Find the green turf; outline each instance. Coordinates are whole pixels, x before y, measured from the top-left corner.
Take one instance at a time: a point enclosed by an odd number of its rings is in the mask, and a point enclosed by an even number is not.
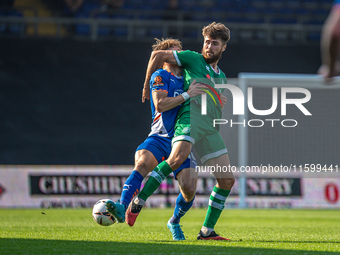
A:
[[[133,228],[125,224],[118,224],[108,227],[103,227],[95,223],[91,216],[91,209],[75,209],[17,210],[0,209],[0,254],[148,254],[269,254],[340,254],[340,210],[225,210],[216,227],[216,232],[231,239],[231,242],[211,241],[197,241],[196,237],[204,219],[205,209],[191,209],[181,221],[187,241],[174,242],[166,226],[167,221],[172,214],[172,209],[144,209]]]

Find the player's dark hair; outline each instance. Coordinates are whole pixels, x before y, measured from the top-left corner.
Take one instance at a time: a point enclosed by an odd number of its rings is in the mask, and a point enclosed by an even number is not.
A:
[[[152,49],[153,51],[162,50],[166,50],[170,48],[175,46],[179,48],[180,49],[182,49],[182,43],[178,39],[166,38],[167,39],[162,38],[161,40],[156,38],[155,37],[156,42],[152,45]]]
[[[218,23],[214,22],[206,26],[202,29],[202,34],[205,38],[207,36],[213,39],[215,39],[220,38],[223,44],[225,44],[229,41],[230,37],[230,30],[221,23]]]

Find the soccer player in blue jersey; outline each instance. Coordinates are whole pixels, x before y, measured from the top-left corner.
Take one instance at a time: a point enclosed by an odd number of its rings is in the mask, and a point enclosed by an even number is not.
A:
[[[106,205],[109,212],[114,215],[118,222],[125,222],[125,212],[132,198],[139,193],[142,181],[146,176],[150,172],[160,163],[168,157],[171,151],[171,141],[174,134],[174,128],[176,116],[179,108],[185,101],[205,92],[200,89],[206,87],[202,84],[193,82],[188,91],[183,93],[183,78],[181,75],[181,68],[176,65],[164,63],[163,69],[159,69],[153,73],[150,82],[150,92],[152,116],[151,132],[145,141],[137,148],[135,156],[135,166],[133,171],[125,183],[122,192],[120,201],[113,203],[109,201]],[[190,167],[195,167],[196,163],[192,155],[191,154],[177,170],[173,172],[176,179],[178,180],[181,192],[178,196],[173,216],[169,220],[167,225],[171,232],[174,240],[185,240],[185,238],[179,224],[181,218],[191,207],[193,203],[196,189],[196,183],[197,179],[190,173]],[[175,39],[158,40],[153,47],[153,51],[158,50],[180,50],[182,47],[180,41]]]
[[[339,74],[340,68],[340,64],[338,60],[340,48],[340,0],[335,0],[331,11],[324,25],[322,30],[321,43],[321,52],[322,64],[318,71],[319,74],[323,75],[326,81]]]

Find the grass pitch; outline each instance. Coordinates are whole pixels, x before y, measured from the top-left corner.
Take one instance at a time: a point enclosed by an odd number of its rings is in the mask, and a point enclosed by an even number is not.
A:
[[[340,254],[340,210],[262,210],[258,209],[250,210],[224,210],[215,229],[220,235],[230,238],[231,242],[217,241],[197,241],[196,237],[204,220],[206,209],[191,209],[182,220],[183,230],[187,240],[178,242],[173,241],[171,235],[166,226],[168,220],[172,214],[173,209],[144,209],[133,228],[125,224],[116,224],[109,227],[103,227],[95,223],[91,216],[91,209],[48,209],[20,210],[0,209],[0,254],[139,254]]]

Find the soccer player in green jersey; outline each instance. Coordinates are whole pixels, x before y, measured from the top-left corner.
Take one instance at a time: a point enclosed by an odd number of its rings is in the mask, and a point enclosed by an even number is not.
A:
[[[126,221],[130,226],[134,225],[136,219],[146,200],[158,187],[163,180],[173,171],[179,167],[188,156],[193,144],[203,163],[212,166],[228,169],[230,165],[227,149],[219,133],[217,128],[213,127],[213,119],[221,119],[222,115],[222,103],[220,99],[221,90],[215,89],[215,84],[227,83],[226,76],[219,68],[217,64],[226,48],[226,44],[230,38],[230,31],[223,24],[214,22],[203,28],[203,33],[204,40],[202,54],[191,51],[159,51],[153,52],[150,58],[148,66],[144,85],[142,102],[149,98],[149,81],[152,73],[164,62],[172,64],[177,64],[183,68],[184,82],[184,91],[187,90],[192,80],[206,84],[208,88],[206,92],[209,96],[206,97],[207,101],[206,107],[208,111],[206,115],[201,115],[201,99],[197,97],[186,101],[179,110],[176,121],[175,130],[175,135],[172,141],[173,145],[171,153],[168,159],[159,164],[153,171],[149,179],[139,195],[132,200],[126,212]],[[215,233],[214,228],[221,213],[224,208],[225,202],[235,181],[232,171],[226,171],[224,172],[214,172],[217,182],[210,196],[208,210],[202,227],[197,237],[200,240],[230,240]]]

